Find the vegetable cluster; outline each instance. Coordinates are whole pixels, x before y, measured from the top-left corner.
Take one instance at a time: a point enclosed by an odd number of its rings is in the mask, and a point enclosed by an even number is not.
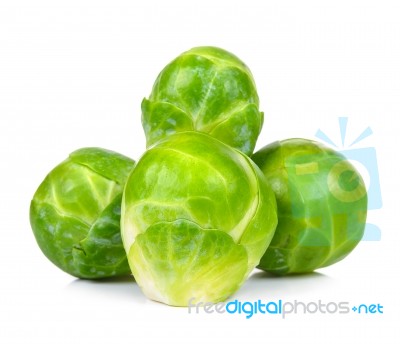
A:
[[[214,302],[223,301],[237,291],[255,266],[276,274],[305,273],[335,263],[350,253],[362,238],[366,219],[367,193],[360,174],[342,155],[316,142],[303,139],[290,139],[270,144],[252,155],[264,121],[254,80],[249,68],[236,56],[222,49],[213,47],[198,47],[183,53],[167,65],[158,75],[149,98],[142,101],[142,122],[148,149],[137,162],[117,153],[98,148],[85,148],[74,152],[48,174],[35,193],[30,208],[31,225],[38,245],[50,261],[73,276],[90,279],[132,274],[146,296],[151,299],[175,306],[187,306],[189,301]]]

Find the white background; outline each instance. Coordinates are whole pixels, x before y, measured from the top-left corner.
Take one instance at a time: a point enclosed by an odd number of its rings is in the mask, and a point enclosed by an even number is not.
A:
[[[362,343],[393,343],[399,340],[399,184],[398,152],[400,104],[400,6],[398,1],[217,1],[68,1],[0,1],[0,267],[0,343],[83,343],[230,342]],[[384,208],[370,212],[368,220],[381,228],[382,240],[378,242],[362,242],[346,260],[310,276],[275,278],[256,272],[234,297],[244,301],[255,300],[348,301],[352,303],[379,303],[384,305],[384,314],[356,315],[291,315],[284,321],[277,316],[257,315],[247,321],[243,315],[189,315],[187,309],[170,307],[147,300],[131,279],[101,282],[79,281],[60,271],[44,257],[37,246],[30,228],[28,212],[31,197],[44,176],[73,150],[86,146],[98,146],[114,150],[138,159],[145,148],[140,119],[140,101],[148,94],[159,71],[172,59],[185,50],[198,45],[216,45],[231,51],[243,59],[253,72],[265,114],[265,122],[257,148],[277,139],[292,137],[313,137],[319,127],[339,144],[340,140],[337,117],[349,116],[348,143],[369,125],[375,133],[356,147],[376,147]]]

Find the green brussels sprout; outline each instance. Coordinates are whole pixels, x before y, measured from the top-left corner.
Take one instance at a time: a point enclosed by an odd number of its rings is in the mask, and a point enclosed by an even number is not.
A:
[[[273,236],[277,221],[275,197],[262,173],[247,156],[206,134],[195,132],[186,132],[170,136],[147,151],[139,161],[129,177],[123,193],[121,223],[122,239],[134,277],[146,296],[151,299],[175,306],[187,306],[190,299],[199,301],[218,302],[225,299],[237,290],[258,263]]]
[[[259,111],[259,100],[252,74],[247,66],[234,55],[222,49],[214,47],[197,47],[183,53],[165,67],[158,76],[155,82],[149,99],[144,99],[142,103],[142,122],[146,137],[148,147],[152,145],[165,137],[177,132],[190,131],[197,131],[204,132],[237,149],[248,155],[252,153],[263,124],[263,113]]]
[[[261,169],[267,178],[275,194],[278,207],[278,225],[273,240],[261,260],[258,268],[277,274],[304,273],[336,263],[348,255],[363,237],[367,211],[367,192],[361,176],[344,156],[316,142],[303,139],[290,139],[269,144],[251,157]]]
[[[125,182],[134,165],[134,161],[117,153],[99,148],[84,148],[73,152],[67,159],[52,170],[37,189],[30,206],[30,220],[32,229],[38,244],[45,256],[57,266],[66,272],[77,277],[91,279],[130,274],[130,270],[120,235],[120,220],[122,193]]]

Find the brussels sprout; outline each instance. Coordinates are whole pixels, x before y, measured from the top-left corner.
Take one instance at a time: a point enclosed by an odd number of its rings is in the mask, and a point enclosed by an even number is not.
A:
[[[195,132],[186,132],[171,136],[149,150],[144,154],[129,177],[123,194],[121,223],[122,239],[134,277],[145,294],[151,299],[175,306],[187,306],[190,299],[194,298],[198,301],[217,302],[225,299],[237,290],[250,272],[258,263],[273,236],[277,221],[275,198],[261,171],[247,156],[206,134]]]
[[[259,100],[252,74],[246,65],[234,55],[222,49],[214,47],[197,47],[183,53],[165,67],[157,77],[149,99],[144,99],[142,103],[142,122],[147,140],[148,147],[167,136],[177,132],[188,131],[197,131],[204,132],[237,149],[248,155],[252,154],[263,123],[263,113],[259,111]]]
[[[50,172],[37,190],[31,203],[30,212],[30,218],[32,229],[39,246],[47,258],[64,271],[74,276],[84,278],[98,278],[129,274],[130,272],[120,234],[120,217],[122,193],[125,182],[134,165],[134,161],[117,153],[99,148],[83,148],[72,153],[69,157]]]
[[[259,265],[261,269],[278,274],[301,273],[310,272],[318,268],[333,264],[341,260],[351,252],[362,238],[365,226],[367,206],[367,193],[362,178],[355,168],[346,160],[344,156],[316,142],[303,139],[290,139],[273,143],[254,154],[252,158],[265,174],[276,196],[278,208],[278,225],[273,239]]]

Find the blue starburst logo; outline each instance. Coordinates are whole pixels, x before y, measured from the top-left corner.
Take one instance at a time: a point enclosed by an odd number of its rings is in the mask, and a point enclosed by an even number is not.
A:
[[[340,144],[335,143],[325,132],[320,129],[317,130],[315,136],[329,145],[332,146],[341,153],[358,168],[365,179],[368,191],[368,210],[376,210],[382,208],[382,200],[380,188],[379,175],[376,151],[374,147],[365,147],[353,148],[365,139],[373,134],[372,128],[368,127],[353,139],[350,144],[346,144],[347,138],[348,117],[339,117],[339,127],[341,140]],[[379,241],[381,238],[381,232],[378,226],[367,222],[365,229],[363,240],[370,241]]]

